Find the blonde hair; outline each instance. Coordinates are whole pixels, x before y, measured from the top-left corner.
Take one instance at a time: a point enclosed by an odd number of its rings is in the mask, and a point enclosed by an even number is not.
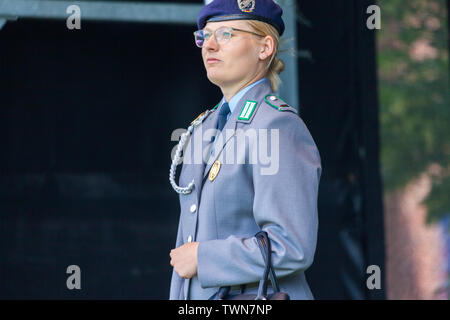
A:
[[[282,81],[278,75],[285,69],[285,64],[283,60],[278,57],[280,42],[280,37],[278,31],[271,25],[267,23],[256,20],[247,20],[247,23],[257,32],[266,36],[271,36],[274,41],[274,50],[271,56],[270,62],[267,67],[267,71],[266,76],[269,80],[271,84],[271,87],[274,92],[278,91],[278,89]]]

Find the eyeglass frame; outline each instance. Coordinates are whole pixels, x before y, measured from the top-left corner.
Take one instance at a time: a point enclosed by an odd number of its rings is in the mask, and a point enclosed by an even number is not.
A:
[[[217,41],[216,32],[221,29],[226,28],[230,30],[231,32],[231,36],[227,40],[225,43],[227,43],[231,38],[233,34],[233,31],[238,31],[248,33],[261,37],[265,37],[265,35],[263,35],[247,30],[240,29],[232,27],[224,26],[222,26],[210,33],[213,35],[214,35],[214,39],[219,46],[219,42]],[[194,39],[196,40],[196,37],[197,33],[205,30],[203,30],[202,28],[202,30],[198,30],[193,33],[194,35]],[[202,47],[200,47],[197,45],[197,41],[196,41],[195,42],[198,48],[202,48],[204,45],[204,42],[202,46]],[[205,38],[203,41],[205,42]]]

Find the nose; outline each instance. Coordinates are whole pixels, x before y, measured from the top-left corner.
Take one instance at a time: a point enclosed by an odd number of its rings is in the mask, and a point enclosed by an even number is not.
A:
[[[207,50],[208,51],[217,51],[218,49],[218,44],[217,42],[214,34],[212,34],[210,38],[207,40],[205,40],[203,44],[203,48]],[[214,37],[214,41],[213,39]]]

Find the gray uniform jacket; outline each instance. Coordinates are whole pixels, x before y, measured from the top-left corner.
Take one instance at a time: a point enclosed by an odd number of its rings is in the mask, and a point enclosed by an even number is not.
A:
[[[231,115],[222,131],[222,139],[218,136],[213,144],[204,134],[216,128],[218,116],[217,106],[200,125],[195,128],[185,150],[179,185],[186,186],[193,180],[195,186],[190,194],[180,194],[181,211],[176,242],[176,248],[189,241],[198,241],[198,273],[191,279],[183,279],[173,270],[170,291],[170,299],[207,299],[214,295],[220,286],[231,286],[232,292],[238,289],[240,284],[247,284],[246,293],[256,293],[258,282],[263,275],[264,261],[254,235],[262,229],[268,233],[272,246],[272,263],[279,281],[281,291],[287,292],[292,299],[314,299],[303,272],[312,264],[316,247],[318,224],[317,199],[321,169],[320,155],[311,134],[295,110],[273,94],[269,81],[265,80],[246,92]],[[194,148],[200,143],[203,154],[207,154],[212,144],[215,151],[210,160],[195,161]],[[215,160],[221,161],[220,170],[212,181],[209,175]]]

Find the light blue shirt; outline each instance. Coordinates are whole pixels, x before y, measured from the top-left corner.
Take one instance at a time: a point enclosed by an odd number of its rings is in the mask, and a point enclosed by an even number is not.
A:
[[[227,121],[237,106],[237,104],[245,94],[249,90],[253,87],[262,82],[269,79],[265,78],[263,78],[257,81],[242,89],[232,97],[228,103],[229,104],[230,112],[227,116]],[[222,107],[223,103],[227,100],[223,97],[220,103],[220,107]],[[213,153],[214,149],[212,146],[210,150],[210,155]],[[217,132],[216,136],[212,137],[213,144],[218,133]]]
[[[232,97],[228,103],[229,104],[230,112],[227,117],[227,121],[231,115],[236,107],[238,103],[245,94],[249,90],[256,85],[267,79],[268,78],[263,78],[259,80],[242,89]],[[225,101],[226,101],[224,96],[220,102],[220,106],[222,106]]]

